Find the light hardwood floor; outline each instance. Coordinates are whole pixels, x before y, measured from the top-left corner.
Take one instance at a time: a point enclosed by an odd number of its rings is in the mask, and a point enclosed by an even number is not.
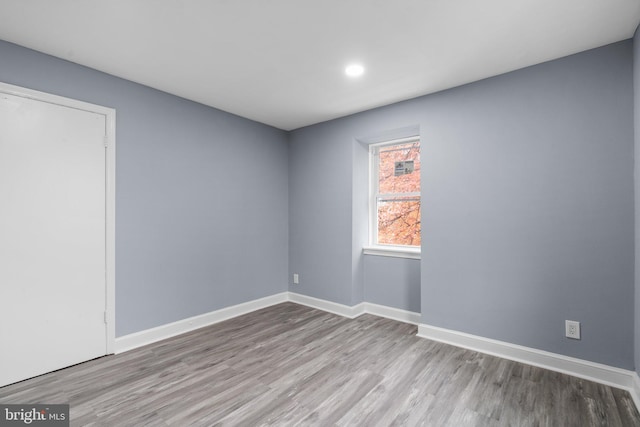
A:
[[[72,426],[207,426],[222,425],[245,426],[267,425],[378,426],[400,425],[457,426],[640,426],[640,417],[628,392],[569,376],[416,337],[416,326],[368,315],[351,320],[292,303],[284,303],[119,355],[104,357],[0,389],[0,403],[70,403]]]

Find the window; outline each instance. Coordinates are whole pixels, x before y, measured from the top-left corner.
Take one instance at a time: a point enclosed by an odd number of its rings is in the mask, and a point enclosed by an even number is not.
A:
[[[383,245],[390,248],[394,246],[399,249],[419,249],[421,241],[421,228],[420,171],[421,167],[420,158],[420,142],[418,137],[411,137],[370,145],[370,245],[374,247]]]

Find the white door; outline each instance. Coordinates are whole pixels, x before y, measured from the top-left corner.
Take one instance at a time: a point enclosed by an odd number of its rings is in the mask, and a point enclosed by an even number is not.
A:
[[[105,115],[0,92],[0,386],[15,382],[107,354],[107,331],[105,321],[106,291],[105,184]]]

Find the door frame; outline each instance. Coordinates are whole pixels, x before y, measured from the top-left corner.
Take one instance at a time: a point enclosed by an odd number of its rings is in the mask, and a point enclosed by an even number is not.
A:
[[[106,148],[105,157],[105,169],[106,173],[105,180],[105,204],[106,210],[105,221],[105,292],[106,354],[113,354],[115,350],[115,212],[115,188],[116,184],[115,175],[116,170],[115,165],[116,157],[115,122],[116,110],[114,109],[22,87],[0,82],[0,92],[15,96],[103,115],[105,119],[105,144]]]

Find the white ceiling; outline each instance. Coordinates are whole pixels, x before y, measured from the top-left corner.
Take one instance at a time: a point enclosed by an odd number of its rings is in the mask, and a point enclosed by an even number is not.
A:
[[[445,89],[632,37],[640,19],[640,0],[225,0],[0,0],[0,39],[11,42],[277,127],[289,130]],[[365,65],[367,71],[359,80],[344,76],[344,67],[355,60]]]

